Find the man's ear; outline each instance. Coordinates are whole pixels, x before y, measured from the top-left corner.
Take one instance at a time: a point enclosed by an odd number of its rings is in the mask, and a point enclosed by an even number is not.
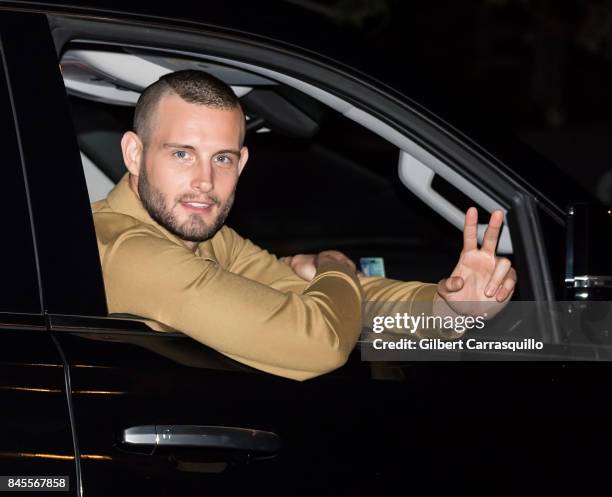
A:
[[[141,140],[137,134],[131,131],[126,131],[121,140],[121,146],[124,163],[129,172],[134,176],[139,176],[141,159],[143,150],[143,145]]]
[[[248,148],[245,146],[243,146],[240,151],[240,158],[238,166],[238,171],[239,175],[240,175],[248,160],[249,156]]]

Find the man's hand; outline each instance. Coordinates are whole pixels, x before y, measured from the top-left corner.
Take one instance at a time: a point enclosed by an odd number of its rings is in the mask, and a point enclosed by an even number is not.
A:
[[[296,274],[305,280],[310,281],[315,277],[317,270],[327,262],[333,261],[343,263],[350,272],[356,272],[356,265],[346,255],[338,251],[331,250],[325,251],[318,254],[298,254],[294,256],[288,256],[280,258],[280,261],[290,266]]]
[[[438,284],[436,302],[441,303],[442,299],[453,311],[463,314],[473,315],[486,313],[487,318],[491,318],[502,310],[508,302],[513,294],[517,279],[516,272],[507,258],[495,256],[495,250],[503,221],[503,212],[499,210],[493,212],[483,239],[482,247],[478,250],[477,241],[477,226],[478,214],[476,208],[470,207],[466,213],[463,237],[464,245],[457,264],[450,277],[442,280]]]

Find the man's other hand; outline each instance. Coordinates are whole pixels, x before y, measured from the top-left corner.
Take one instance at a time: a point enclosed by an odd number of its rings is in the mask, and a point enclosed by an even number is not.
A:
[[[323,268],[326,263],[333,262],[339,262],[345,266],[351,272],[357,273],[355,264],[346,255],[341,252],[333,250],[329,250],[314,254],[299,254],[292,256],[280,257],[280,261],[291,267],[297,275],[307,281],[311,281],[315,276],[320,268]]]
[[[503,212],[499,210],[494,211],[491,215],[489,223],[483,238],[482,248],[478,249],[477,240],[478,214],[476,208],[470,207],[466,213],[464,229],[464,245],[457,264],[449,277],[440,281],[437,290],[436,301],[443,301],[456,312],[463,314],[473,315],[486,313],[489,319],[500,312],[507,304],[514,292],[517,279],[517,274],[509,259],[496,256],[495,252],[503,221]]]

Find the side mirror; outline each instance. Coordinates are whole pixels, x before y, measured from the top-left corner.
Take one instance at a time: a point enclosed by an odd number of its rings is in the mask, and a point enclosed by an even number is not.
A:
[[[612,300],[612,209],[607,208],[600,204],[584,203],[577,203],[568,207],[567,211],[565,291],[565,300],[572,301],[591,301]]]

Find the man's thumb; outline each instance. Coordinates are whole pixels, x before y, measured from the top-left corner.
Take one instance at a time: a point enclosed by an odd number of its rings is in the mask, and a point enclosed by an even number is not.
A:
[[[440,280],[438,284],[438,292],[441,295],[447,295],[458,291],[462,289],[464,284],[463,278],[459,276],[455,276]]]

